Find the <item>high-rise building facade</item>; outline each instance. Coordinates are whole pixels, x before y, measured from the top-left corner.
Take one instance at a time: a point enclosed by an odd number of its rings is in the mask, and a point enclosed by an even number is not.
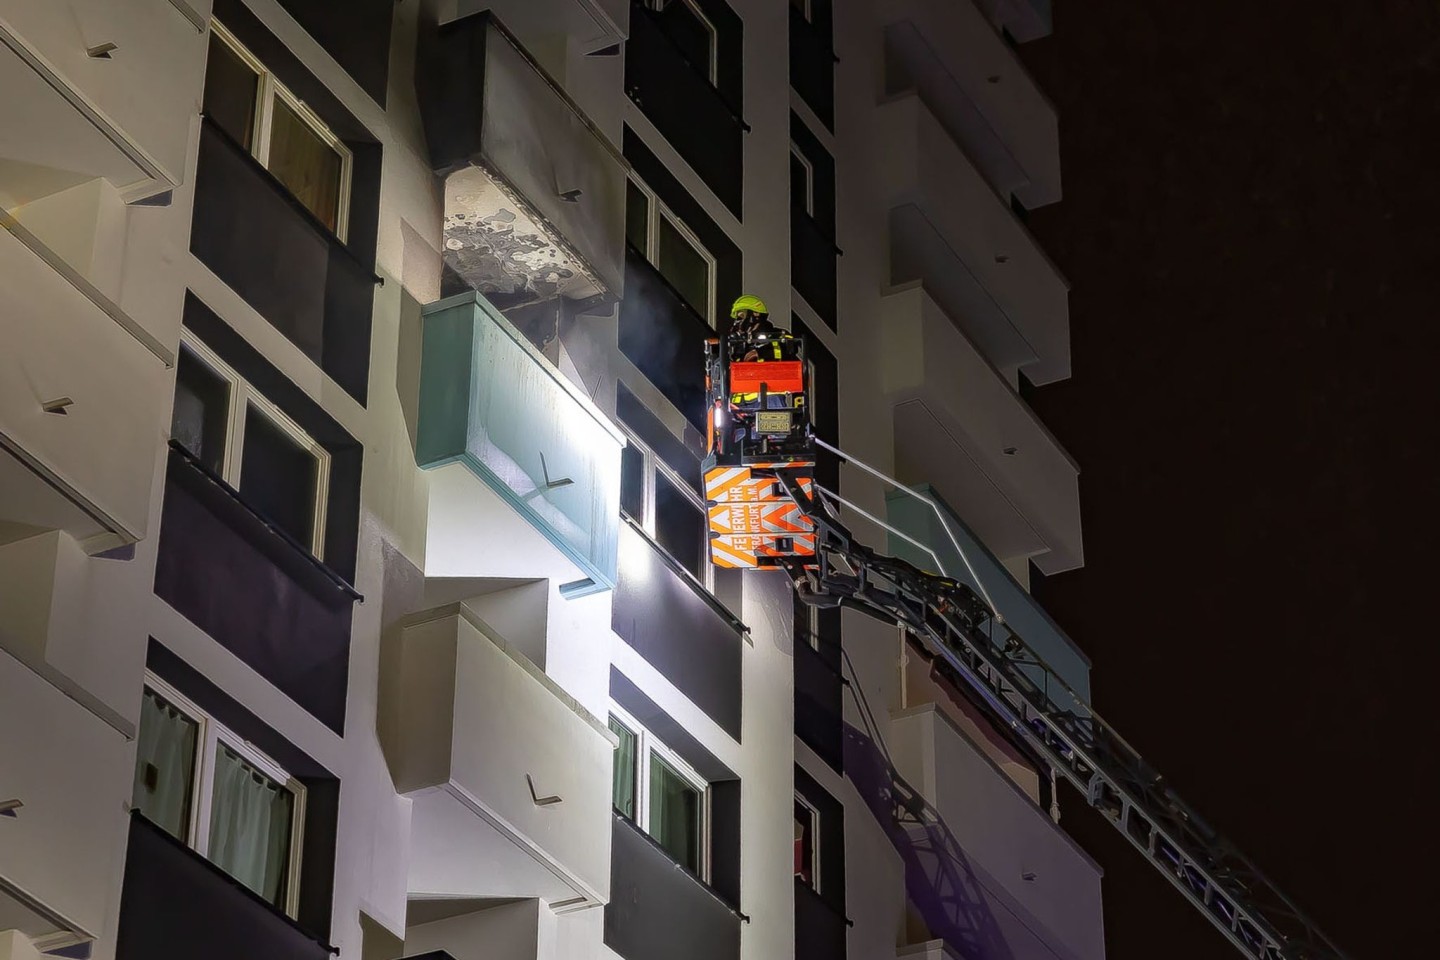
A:
[[[815,476],[870,545],[973,582],[1074,691],[1088,694],[1088,661],[1028,597],[1028,569],[1061,572],[1083,562],[1075,465],[1020,398],[1020,388],[1069,376],[1066,282],[1023,226],[1025,210],[1060,199],[1057,117],[1012,48],[1051,29],[1043,0],[0,0],[0,959],[197,957],[709,960],[1104,957],[1099,868],[1063,833],[1051,769],[954,674],[892,624],[798,604],[785,575],[712,566],[700,472],[707,431],[702,352],[742,293],[763,297],[775,322],[809,338],[809,402],[817,435],[905,487],[826,454]]]

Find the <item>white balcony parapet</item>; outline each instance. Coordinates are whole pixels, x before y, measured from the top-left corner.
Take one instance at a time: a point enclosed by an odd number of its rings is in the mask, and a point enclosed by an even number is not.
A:
[[[611,768],[615,739],[603,722],[591,714],[463,604],[452,604],[408,617],[387,646],[380,699],[380,732],[397,790],[412,799],[409,893],[414,898],[538,898],[556,910],[600,904],[609,899]]]

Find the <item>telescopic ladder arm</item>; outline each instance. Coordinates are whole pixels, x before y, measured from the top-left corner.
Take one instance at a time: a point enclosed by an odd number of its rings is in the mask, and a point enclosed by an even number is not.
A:
[[[801,599],[811,605],[851,607],[906,629],[934,656],[944,660],[1007,725],[1066,779],[1201,913],[1245,956],[1257,960],[1349,960],[1336,946],[1248,860],[1200,819],[1140,756],[1050,667],[1009,630],[1002,646],[992,641],[990,629],[999,619],[996,610],[961,583],[925,572],[904,561],[882,555],[856,541],[849,531],[787,471],[776,471],[786,492],[816,528],[817,556],[806,565],[797,559],[785,566]],[[862,464],[898,489],[907,489]],[[852,463],[857,462],[829,445],[825,446]],[[848,571],[836,567],[839,558]]]

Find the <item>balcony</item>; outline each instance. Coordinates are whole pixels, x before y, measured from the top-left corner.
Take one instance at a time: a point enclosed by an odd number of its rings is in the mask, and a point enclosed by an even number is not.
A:
[[[836,60],[833,48],[833,24],[829,5],[812,9],[813,22],[793,3],[790,10],[789,29],[790,84],[825,126],[834,129],[834,73]]]
[[[827,235],[818,223],[801,206],[791,206],[791,270],[793,287],[831,328],[835,328],[837,317],[837,259],[839,252],[832,237]]]
[[[922,279],[935,298],[991,362],[1011,379],[1019,368],[1038,386],[1070,376],[1067,282],[917,94],[907,94],[884,104],[877,113],[878,140],[887,151],[881,165],[883,195],[890,210],[891,278],[895,285]]]
[[[5,290],[5,308],[0,315],[0,423],[0,542],[18,534],[57,529],[66,531],[92,554],[137,541],[149,533],[151,484],[161,439],[156,426],[166,420],[172,354],[20,223],[0,209],[0,289]]]
[[[496,899],[464,902],[413,900],[409,902],[405,940],[406,960],[568,960],[557,943],[562,938],[556,929],[559,924],[569,922],[536,899]]]
[[[416,455],[419,466],[432,469],[426,568],[427,576],[531,578],[553,579],[568,596],[611,589],[616,583],[619,528],[620,452],[624,438],[591,401],[552,366],[488,301],[473,292],[446,299],[425,308]]]
[[[90,178],[104,177],[133,200],[178,185],[184,175],[195,98],[200,87],[206,48],[200,21],[183,12],[184,5],[170,0],[140,0],[122,5],[102,0],[77,0],[69,3],[5,3],[0,36],[0,114],[0,158],[20,162],[6,168],[6,175],[25,178],[24,192],[30,196],[55,192]],[[16,201],[0,199],[0,206],[13,206]]]
[[[929,482],[972,524],[980,540],[1002,560],[1032,559],[1046,574],[1072,569],[1083,563],[1077,467],[1019,396],[991,366],[924,287],[914,283],[883,298],[881,311],[887,343],[883,366],[885,389],[894,405],[896,472],[905,484]]]
[[[532,41],[540,41],[558,36],[567,38],[580,54],[591,54],[624,41],[628,2],[624,0],[474,0],[448,0],[455,6],[457,15],[474,7],[488,7],[509,27],[520,40],[533,47]]]
[[[701,368],[705,340],[716,335],[714,330],[634,247],[626,245],[626,296],[619,308],[618,346],[622,354],[703,434],[705,427],[706,408],[703,380],[696,372]]]
[[[691,960],[739,960],[742,918],[712,890],[676,864],[657,843],[626,818],[615,813],[613,819],[611,899],[604,912],[604,944],[626,960],[669,960],[680,956]]]
[[[623,238],[626,165],[614,147],[499,20],[484,12],[420,29],[416,87],[434,172],[445,178],[444,257],[448,270],[503,310],[561,297],[576,301],[619,298],[623,288]],[[528,22],[552,4],[532,4]]]
[[[1104,960],[1100,880],[1102,871],[1037,805],[988,759],[979,747],[933,704],[893,715],[889,743],[896,770],[932,805],[963,856],[963,869],[973,882],[968,885],[975,897],[967,921],[978,925],[980,934],[995,944],[993,956],[1058,956],[1084,960]]]
[[[732,104],[700,69],[690,63],[660,25],[656,12],[636,0],[632,0],[630,11],[630,32],[625,51],[625,88],[629,97],[726,207],[739,218],[742,208],[743,182],[743,137],[747,127],[736,105]],[[730,43],[730,33],[720,24],[719,55],[723,65]],[[734,66],[739,66],[738,49]]]
[[[397,790],[412,800],[409,890],[412,899],[467,898],[536,898],[553,909],[604,903],[610,896],[610,815],[614,737],[607,729],[465,605],[449,605],[409,617],[387,645],[380,697],[381,738]]]
[[[121,733],[100,721],[39,676],[0,651],[0,804],[20,803],[0,819],[0,916],[49,951],[105,935],[126,827],[124,806],[130,797],[133,778],[133,751]],[[0,633],[7,632],[14,622],[0,613]]]
[[[191,252],[358,402],[364,403],[368,391],[370,328],[377,278],[366,260],[340,240],[243,147],[208,118],[203,120],[196,173]]]
[[[247,960],[258,956],[278,960],[325,960],[336,951],[207,860],[137,814],[131,818],[115,953],[116,960],[147,960],[158,957],[203,956],[217,960]]]
[[[656,543],[634,525],[626,524],[621,530],[620,573],[612,610],[611,630],[738,742],[741,735],[744,634],[747,628]]]
[[[937,490],[925,483],[915,488],[937,503],[945,517],[945,526],[932,510],[912,497],[896,490],[887,495],[887,520],[898,529],[934,549],[946,571],[955,578],[974,587],[975,582],[950,543],[945,527],[953,534],[1006,622],[996,626],[996,643],[1004,645],[1006,630],[1020,637],[1083,701],[1090,701],[1090,661],[1025,588],[1018,584],[998,558],[983,544],[971,527],[959,519]],[[908,543],[894,537],[890,543],[891,553],[927,567],[934,563]],[[1037,683],[1044,683],[1040,673],[1032,672]]]
[[[894,95],[914,89],[1002,198],[1014,194],[1031,209],[1060,200],[1061,191],[1057,113],[1011,50],[973,3],[938,0],[885,0],[877,7],[885,33],[887,93]]]
[[[797,881],[794,886],[795,908],[795,960],[845,960],[847,953],[847,918],[806,885]]]

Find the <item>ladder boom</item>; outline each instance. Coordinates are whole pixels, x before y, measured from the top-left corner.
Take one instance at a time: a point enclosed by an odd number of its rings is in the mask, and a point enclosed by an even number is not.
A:
[[[1002,646],[992,641],[996,613],[964,584],[926,572],[860,544],[797,477],[782,469],[775,472],[781,487],[815,529],[815,556],[782,561],[802,602],[820,606],[845,606],[902,626],[932,655],[948,663],[992,711],[1082,794],[1179,892],[1187,898],[1243,955],[1260,960],[1348,960],[1343,953],[1251,863],[1196,815],[1127,742],[1115,731],[1045,662],[1009,630]],[[850,572],[836,568],[839,559]]]

